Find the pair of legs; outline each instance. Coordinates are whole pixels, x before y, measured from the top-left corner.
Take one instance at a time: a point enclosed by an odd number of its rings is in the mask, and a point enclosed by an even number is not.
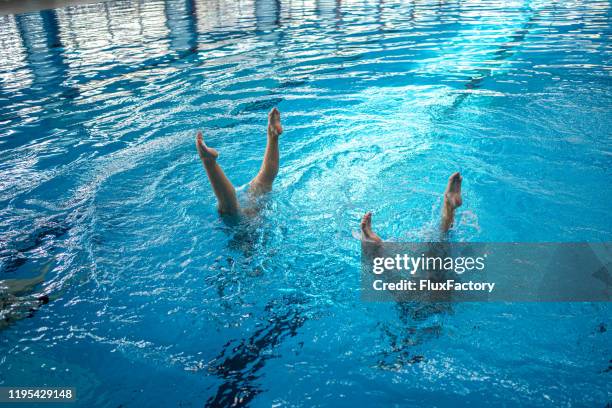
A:
[[[218,210],[221,214],[234,215],[239,213],[240,207],[236,195],[235,189],[231,182],[226,176],[217,162],[218,152],[214,149],[207,146],[203,140],[202,133],[198,132],[196,139],[196,147],[207,174],[215,195],[218,201]],[[279,152],[278,139],[283,130],[280,121],[280,113],[275,107],[268,113],[267,144],[263,160],[259,172],[256,176],[249,184],[249,192],[255,196],[261,195],[271,190],[274,179],[278,173],[279,165]]]
[[[234,215],[240,212],[240,208],[234,187],[217,162],[218,152],[204,143],[202,133],[198,132],[196,139],[196,147],[218,201],[218,209],[221,214]],[[267,144],[263,160],[258,174],[249,184],[249,192],[255,196],[263,194],[270,191],[279,168],[279,152],[278,139],[283,130],[281,125],[279,109],[274,108],[268,113]],[[445,190],[440,229],[444,234],[450,229],[454,221],[455,209],[462,205],[461,190],[462,177],[458,171],[450,176]],[[367,241],[382,242],[381,238],[372,231],[371,224],[372,213],[368,212],[363,217],[361,223],[362,239]]]
[[[453,224],[456,207],[457,208],[462,205],[461,188],[462,178],[459,172],[455,172],[449,177],[446,189],[444,195],[440,228],[442,234],[446,234]],[[363,217],[361,221],[361,237],[362,241],[367,241],[377,243],[382,243],[383,241],[372,229],[372,212],[367,212]]]

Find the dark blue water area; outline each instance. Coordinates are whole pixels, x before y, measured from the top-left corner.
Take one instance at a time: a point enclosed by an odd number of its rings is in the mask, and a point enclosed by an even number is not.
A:
[[[464,242],[610,242],[612,225],[609,201],[612,176],[610,2],[310,2],[171,0],[166,1],[112,1],[0,16],[0,281],[30,285],[15,298],[3,294],[0,330],[0,386],[72,386],[78,391],[75,407],[198,406],[604,406],[611,401],[611,315],[608,303],[555,303],[375,304],[360,301],[360,243],[356,238],[361,215],[372,210],[375,230],[386,240],[421,241],[436,239],[443,193],[449,174],[459,170],[463,176],[463,201],[449,239]],[[216,200],[194,146],[195,131],[201,129],[208,144],[220,152],[218,162],[235,186],[247,184],[259,169],[265,146],[267,113],[274,106],[282,112],[281,171],[256,216],[233,223],[218,217]]]

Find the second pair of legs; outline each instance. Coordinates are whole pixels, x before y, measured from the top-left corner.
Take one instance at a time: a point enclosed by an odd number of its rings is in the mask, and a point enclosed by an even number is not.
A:
[[[218,210],[221,215],[237,215],[240,211],[240,206],[236,195],[236,191],[233,185],[217,162],[218,152],[214,149],[209,147],[204,143],[201,131],[196,135],[196,145],[197,151],[205,169],[218,202]],[[268,192],[272,189],[272,184],[278,173],[279,167],[279,137],[283,131],[280,119],[280,113],[277,108],[273,108],[268,115],[267,140],[266,148],[261,166],[259,172],[249,184],[249,194],[256,197]]]
[[[462,181],[462,177],[459,172],[454,172],[449,178],[444,194],[441,217],[440,230],[443,236],[447,233],[454,223],[455,210],[462,205],[461,187]],[[372,212],[367,212],[362,218],[360,226],[361,230],[361,239],[365,242],[382,243],[383,241],[378,234],[375,233],[372,228]]]

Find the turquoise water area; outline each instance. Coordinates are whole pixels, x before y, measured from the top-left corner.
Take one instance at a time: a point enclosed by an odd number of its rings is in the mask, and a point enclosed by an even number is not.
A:
[[[48,267],[44,280],[23,297],[49,296],[49,303],[13,318],[0,329],[0,386],[75,386],[78,400],[70,407],[357,406],[604,406],[611,401],[611,309],[607,303],[470,303],[441,306],[361,302],[359,290],[360,244],[354,237],[362,213],[373,210],[375,229],[385,238],[406,241],[430,240],[438,222],[442,194],[448,174],[460,170],[464,178],[463,202],[451,240],[471,242],[611,242],[612,86],[611,4],[607,1],[336,1],[143,0],[96,3],[0,16],[0,280],[32,278]],[[195,132],[201,128],[208,143],[220,151],[219,162],[235,185],[245,184],[257,173],[264,148],[267,111],[276,105],[283,114],[280,175],[259,216],[238,227],[225,224],[216,213],[214,196],[194,147]],[[3,302],[3,316],[12,306]]]

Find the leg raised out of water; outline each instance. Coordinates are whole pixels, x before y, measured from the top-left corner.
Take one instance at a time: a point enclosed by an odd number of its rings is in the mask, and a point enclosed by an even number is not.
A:
[[[462,177],[458,171],[449,177],[446,189],[444,194],[444,198],[442,210],[442,218],[440,228],[442,233],[446,233],[452,226],[454,221],[455,210],[462,205],[461,189]]]
[[[361,238],[362,242],[382,243],[383,241],[372,229],[372,212],[367,212],[362,218],[360,225],[361,233]]]
[[[361,245],[363,253],[366,259],[372,259],[381,256],[383,248],[383,241],[372,229],[372,212],[367,212],[362,218],[360,223],[361,235]]]
[[[274,180],[278,173],[279,167],[279,147],[278,140],[283,131],[280,118],[280,113],[277,108],[273,108],[268,114],[267,143],[263,160],[258,174],[250,183],[250,192],[255,195],[260,195],[270,191]]]
[[[239,212],[239,205],[236,196],[235,188],[226,176],[217,162],[218,152],[214,149],[207,146],[203,140],[202,133],[198,132],[196,139],[196,146],[198,154],[203,164],[216,197],[218,201],[218,209],[221,214],[234,215]]]

